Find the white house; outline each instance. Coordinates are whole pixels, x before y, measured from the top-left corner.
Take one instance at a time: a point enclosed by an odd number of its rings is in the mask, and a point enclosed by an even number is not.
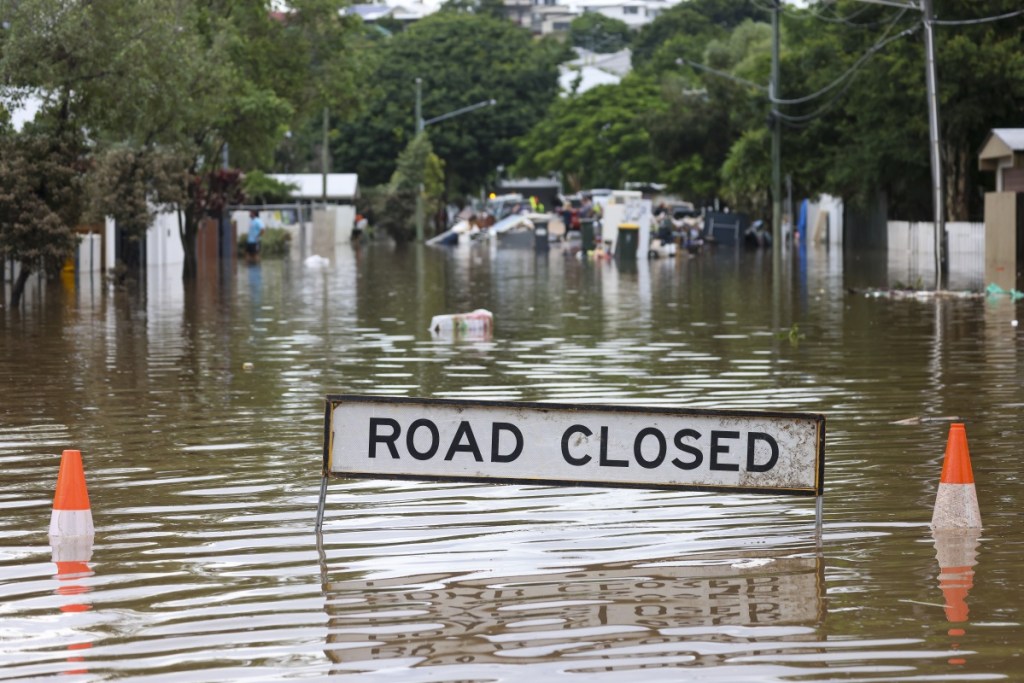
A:
[[[602,54],[576,47],[577,58],[560,66],[559,82],[562,94],[581,93],[599,85],[618,84],[631,69],[631,51],[627,48],[615,53]]]
[[[300,223],[298,239],[303,253],[309,248],[315,254],[329,257],[334,251],[334,245],[349,242],[352,238],[356,215],[354,203],[358,195],[358,175],[350,173],[330,173],[326,175],[326,189],[324,175],[312,173],[294,174],[267,174],[277,181],[297,186],[290,194],[298,202],[307,204],[321,202],[326,194],[327,206],[314,206],[312,218],[312,233],[309,245],[302,231],[305,225]]]
[[[586,12],[595,12],[610,18],[619,20],[627,24],[630,28],[637,29],[653,21],[662,12],[676,3],[660,0],[568,0],[567,5],[574,14],[582,14]]]

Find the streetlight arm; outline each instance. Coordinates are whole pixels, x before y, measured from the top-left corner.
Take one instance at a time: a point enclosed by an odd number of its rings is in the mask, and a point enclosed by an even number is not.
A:
[[[472,104],[467,106],[430,119],[421,121],[420,129],[432,124],[440,122],[484,107],[496,105],[498,101],[491,99]]]
[[[923,8],[921,4],[915,4],[912,2],[901,2],[897,0],[857,0],[860,2],[871,4],[883,5],[905,9],[913,9],[923,11]]]

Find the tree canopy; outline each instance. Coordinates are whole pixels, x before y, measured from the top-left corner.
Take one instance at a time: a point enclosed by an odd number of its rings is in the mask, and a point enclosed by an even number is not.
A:
[[[573,21],[569,42],[609,50],[629,38],[635,71],[619,83],[559,98],[558,65],[572,56],[567,44],[537,37],[503,18],[496,0],[456,0],[412,26],[380,30],[342,13],[343,0],[292,0],[286,10],[272,11],[264,0],[90,0],[21,0],[4,5],[0,44],[0,104],[35,95],[43,104],[36,123],[15,132],[6,104],[0,107],[0,248],[27,271],[57,261],[73,247],[73,226],[90,215],[113,215],[130,234],[143,231],[156,204],[171,204],[184,210],[185,275],[194,272],[194,247],[198,221],[241,195],[241,169],[322,170],[322,120],[328,112],[330,167],[356,171],[363,186],[382,185],[394,200],[444,172],[444,186],[429,196],[477,193],[504,167],[529,175],[561,174],[568,189],[620,185],[627,180],[658,181],[696,202],[723,196],[735,206],[760,211],[767,203],[769,125],[775,118],[783,123],[783,168],[800,196],[829,192],[853,201],[884,192],[892,214],[911,219],[929,218],[931,201],[921,13],[916,9],[838,0],[781,5],[781,81],[773,103],[767,90],[771,59],[770,6],[758,0],[691,0],[674,5],[636,33],[594,13]],[[962,219],[980,214],[982,184],[973,156],[990,128],[1019,126],[1024,116],[1024,19],[1017,0],[935,0],[941,134],[947,216]],[[416,78],[420,83],[423,140],[416,137]]]
[[[4,6],[5,29],[0,36],[0,93],[13,102],[32,94],[42,100],[42,119],[52,122],[49,134],[59,137],[72,130],[84,134],[82,158],[75,171],[91,178],[78,184],[78,193],[92,193],[92,199],[75,203],[119,219],[119,225],[136,235],[146,228],[153,204],[172,203],[185,211],[181,237],[186,252],[184,275],[195,274],[195,238],[200,220],[238,192],[224,183],[239,172],[224,173],[222,167],[228,159],[237,169],[269,166],[275,147],[289,129],[300,127],[325,105],[342,112],[352,108],[350,86],[359,72],[355,52],[347,42],[356,29],[355,20],[340,17],[341,0],[293,0],[285,13],[270,13],[264,0],[162,0],[67,2],[60,0],[19,0]],[[8,127],[0,132],[15,149],[22,134]],[[25,260],[25,268],[39,267],[39,258]],[[0,223],[0,232],[10,230],[13,222]],[[72,226],[82,216],[68,216]],[[37,159],[38,164],[59,162]]]
[[[340,127],[334,150],[338,165],[358,170],[363,184],[384,184],[391,176],[398,156],[416,132],[416,78],[421,79],[422,115],[426,121],[493,98],[497,103],[426,127],[434,151],[445,163],[448,188],[457,193],[476,192],[487,178],[493,177],[498,165],[511,165],[516,155],[515,141],[544,116],[557,91],[557,64],[566,56],[563,45],[534,40],[527,31],[507,21],[465,12],[447,11],[434,14],[375,46],[373,63],[359,89],[364,108],[363,113]]]
[[[553,171],[560,173],[569,190],[578,190],[588,187],[621,187],[624,180],[655,179],[661,176],[661,167],[652,147],[649,120],[665,111],[666,103],[660,98],[657,85],[650,80],[635,76],[626,79],[619,85],[599,86],[576,96],[561,99],[553,105],[548,115],[522,140],[521,155],[512,172],[528,175],[544,175]]]
[[[628,46],[632,36],[629,26],[623,21],[595,12],[586,12],[571,21],[569,31],[569,40],[573,46],[587,49],[593,52],[602,53],[611,53],[616,52]]]

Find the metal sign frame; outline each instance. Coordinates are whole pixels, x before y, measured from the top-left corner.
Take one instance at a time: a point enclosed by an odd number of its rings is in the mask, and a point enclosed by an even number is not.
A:
[[[782,495],[813,496],[817,498],[816,513],[818,532],[820,536],[824,473],[825,419],[822,414],[774,411],[713,410],[654,407],[440,399],[347,395],[327,395],[325,409],[322,478],[316,522],[317,533],[322,528],[329,477],[487,483],[658,489]],[[786,485],[775,483],[748,485],[657,481],[650,475],[632,481],[581,475],[565,475],[566,467],[555,468],[556,475],[507,476],[463,469],[461,473],[438,474],[435,466],[425,467],[421,463],[434,455],[400,461],[396,446],[399,426],[397,420],[385,415],[407,414],[412,408],[439,415],[450,423],[454,417],[473,410],[519,416],[526,420],[547,421],[561,425],[578,416],[600,416],[634,423],[643,419],[666,421],[693,420],[705,425],[714,420],[733,426],[740,424],[760,425],[777,422],[803,429],[798,441],[805,452],[813,448],[813,483]],[[366,461],[377,466],[336,471],[332,459],[337,438],[346,438],[335,434],[335,409],[362,410],[372,414],[371,423],[382,423],[390,432],[370,432],[369,444],[375,450]],[[773,464],[786,455],[777,440],[767,433],[750,431],[748,435],[748,469],[753,465],[755,448],[770,443]],[[470,427],[455,434],[446,460],[452,460],[453,450],[462,453],[478,449]],[[607,434],[601,431],[601,464],[616,464],[623,469],[629,455],[620,451],[606,455]],[[640,473],[651,465],[640,452],[642,437],[638,434],[634,443],[634,457],[641,467],[633,470]],[[495,426],[491,456],[493,461],[509,462],[510,453],[498,454],[499,428]],[[586,456],[570,457],[567,453],[567,437],[562,435],[561,452],[570,465],[580,465]],[[661,448],[659,463],[665,461],[665,436],[654,434],[653,430],[645,430]],[[519,451],[523,450],[525,438],[513,424],[502,422],[504,429],[519,432]],[[574,436],[597,437],[588,429],[574,424]],[[435,444],[439,442],[437,426],[429,426]],[[405,462],[422,471],[400,471]],[[413,448],[412,431],[407,430],[408,448]],[[382,445],[383,457],[374,461],[378,447]],[[738,470],[738,464],[730,464],[719,469]],[[695,450],[680,446],[677,433],[676,447],[689,452]],[[738,431],[729,431],[730,438],[738,440]],[[430,421],[423,418],[415,421],[425,424]],[[800,476],[806,479],[809,473],[803,471]],[[775,433],[782,435],[785,425]],[[716,457],[712,446],[711,460]],[[755,474],[751,481],[760,481]],[[813,440],[809,447],[804,443]]]

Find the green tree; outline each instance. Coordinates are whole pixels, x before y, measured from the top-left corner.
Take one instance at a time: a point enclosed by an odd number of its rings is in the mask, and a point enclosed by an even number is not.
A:
[[[82,135],[71,128],[48,129],[45,122],[26,127],[21,133],[15,133],[8,128],[0,132],[0,256],[18,262],[19,270],[11,294],[11,307],[18,307],[30,274],[43,269],[54,273],[73,252],[77,243],[74,229],[81,211],[80,203],[84,149]]]
[[[809,195],[824,190],[856,202],[880,191],[886,193],[890,215],[910,219],[930,219],[932,215],[928,125],[920,13],[881,7],[864,8],[863,3],[844,0],[815,7],[811,18],[798,11],[784,23],[783,98],[818,91],[850,71],[850,77],[824,96],[803,104],[785,105],[784,164]],[[976,168],[976,151],[990,128],[1019,125],[1024,108],[1023,18],[1019,16],[992,23],[935,26],[939,84],[941,132],[947,219],[981,216],[980,178]],[[944,21],[971,21],[1020,9],[1017,2],[1004,1],[977,3],[966,0],[939,0],[935,12]],[[820,21],[819,15],[845,19],[841,21]],[[915,32],[899,37],[901,30],[918,28]]]
[[[140,229],[142,200],[173,204],[184,211],[181,234],[185,254],[184,277],[193,277],[197,270],[195,245],[199,222],[237,195],[237,173],[220,169],[226,151],[235,167],[260,167],[270,163],[274,147],[289,127],[323,104],[345,110],[352,75],[343,38],[355,23],[338,18],[340,3],[332,0],[296,0],[287,14],[271,14],[262,0],[140,0],[130,3],[107,0],[71,4],[60,0],[22,0],[10,7],[0,63],[0,82],[8,92],[20,93],[29,88],[45,97],[44,108],[69,127],[87,130],[98,169],[109,176],[145,186],[141,189],[105,182],[89,183],[95,191],[118,192],[93,203],[109,209],[127,201],[122,217],[130,229]],[[151,175],[158,170],[168,181]]]
[[[747,130],[732,146],[727,158],[721,168],[722,196],[737,210],[749,212],[753,215],[766,216],[771,212],[771,202],[770,131],[765,127]]]
[[[552,172],[560,173],[566,186],[574,191],[589,187],[620,187],[624,181],[658,179],[662,169],[652,147],[648,126],[651,119],[665,113],[667,103],[661,98],[658,86],[648,79],[630,75],[619,85],[599,86],[576,96],[560,99],[551,109],[548,115],[521,140],[521,154],[512,172],[527,175],[545,175]]]
[[[628,45],[632,36],[628,25],[623,21],[595,12],[586,12],[571,21],[569,31],[569,39],[572,46],[584,48],[596,53],[612,53],[621,50]]]
[[[724,39],[711,39],[705,46],[700,62],[732,77],[693,70],[688,67],[675,67],[661,75],[662,95],[667,104],[665,114],[651,118],[650,128],[655,150],[665,170],[662,180],[674,192],[698,201],[710,201],[721,194],[721,169],[733,145],[750,126],[764,128],[769,107],[765,92],[740,82],[736,78],[754,82],[767,82],[770,26],[746,20]]]
[[[430,139],[424,131],[411,140],[405,150],[399,155],[396,168],[389,183],[372,193],[374,209],[377,216],[377,222],[397,243],[409,242],[415,235],[415,211],[419,195],[421,206],[432,213],[437,209],[443,196],[444,174],[444,164],[433,151]]]
[[[707,43],[713,38],[725,38],[733,28],[750,19],[762,21],[769,18],[764,9],[752,0],[690,0],[675,5],[663,12],[650,23],[642,27],[632,40],[633,66],[639,70],[660,72],[672,67],[676,59],[681,58],[693,61],[701,61]]]
[[[541,118],[557,92],[557,64],[565,54],[562,46],[532,39],[528,32],[504,20],[461,12],[440,12],[424,19],[377,45],[367,81],[361,87],[366,110],[350,123],[342,126],[334,150],[343,167],[357,171],[366,184],[382,184],[392,176],[397,158],[415,132],[415,78],[422,78],[422,114],[426,120],[493,98],[498,103],[428,127],[434,152],[445,161],[447,189],[460,193],[475,193],[498,165],[511,165],[516,152],[514,140]]]

